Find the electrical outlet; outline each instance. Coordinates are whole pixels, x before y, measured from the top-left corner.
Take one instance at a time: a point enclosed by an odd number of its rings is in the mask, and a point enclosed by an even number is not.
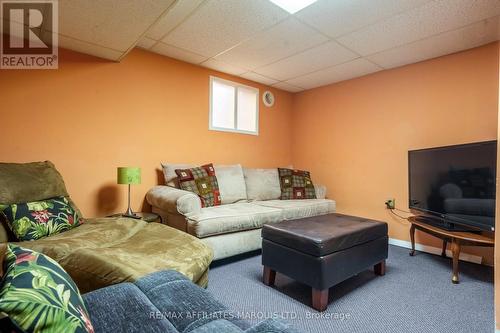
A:
[[[385,203],[387,209],[395,209],[395,200],[393,197],[392,199],[388,199]]]

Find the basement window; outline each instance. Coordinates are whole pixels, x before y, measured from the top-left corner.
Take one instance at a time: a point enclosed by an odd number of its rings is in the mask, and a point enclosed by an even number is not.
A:
[[[210,103],[209,126],[209,130],[232,132],[247,134],[258,135],[259,97],[259,90],[255,88],[238,83],[210,76]]]

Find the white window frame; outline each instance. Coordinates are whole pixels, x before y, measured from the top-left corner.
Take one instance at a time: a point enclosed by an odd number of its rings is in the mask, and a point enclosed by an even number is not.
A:
[[[215,131],[219,131],[236,133],[254,135],[259,135],[259,116],[260,92],[258,88],[253,87],[236,82],[227,80],[214,76],[210,76],[209,89],[209,130]],[[229,85],[235,88],[235,98],[234,103],[235,107],[234,112],[234,129],[224,128],[213,126],[212,121],[213,111],[212,109],[213,85],[214,80],[224,84]],[[254,131],[241,130],[237,129],[238,101],[238,88],[241,87],[256,92],[256,127]]]

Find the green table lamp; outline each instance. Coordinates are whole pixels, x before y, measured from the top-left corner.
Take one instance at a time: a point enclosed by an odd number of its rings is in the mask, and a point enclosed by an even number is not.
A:
[[[138,167],[117,167],[117,184],[128,184],[128,208],[126,212],[123,216],[136,218],[137,217],[131,208],[130,201],[130,184],[141,184],[141,169]]]

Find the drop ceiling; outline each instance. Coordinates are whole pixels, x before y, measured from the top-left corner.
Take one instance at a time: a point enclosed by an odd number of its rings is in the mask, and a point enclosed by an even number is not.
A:
[[[297,92],[452,53],[486,44],[500,39],[500,0],[320,0],[292,15],[268,0],[96,0],[75,0],[71,1],[59,1],[60,23],[60,46],[112,60],[120,60],[135,46],[160,54],[241,77],[292,92]]]

